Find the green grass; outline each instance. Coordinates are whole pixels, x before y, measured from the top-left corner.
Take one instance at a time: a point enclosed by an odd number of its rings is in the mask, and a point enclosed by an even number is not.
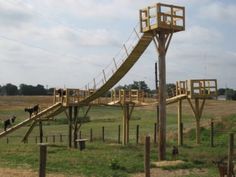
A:
[[[148,134],[153,138],[154,124],[156,120],[155,111],[146,109],[135,109],[133,113],[133,117],[130,122],[130,144],[123,147],[117,143],[118,125],[122,125],[122,111],[120,107],[102,107],[93,107],[88,115],[91,121],[83,124],[81,129],[83,138],[89,138],[89,134],[91,127],[93,131],[94,142],[87,142],[85,151],[81,152],[77,150],[67,148],[67,136],[63,136],[63,143],[59,142],[57,135],[56,145],[48,147],[48,154],[47,171],[54,173],[62,173],[66,175],[75,175],[82,174],[85,176],[91,176],[104,177],[108,176],[117,177],[125,177],[131,174],[143,171],[143,150],[144,148],[142,144],[136,145],[135,140],[136,125],[140,125],[140,142]],[[217,146],[212,149],[209,145],[209,136],[210,132],[209,128],[202,128],[201,135],[202,145],[195,146],[195,122],[191,115],[184,115],[183,119],[184,123],[184,127],[188,128],[193,127],[184,137],[184,146],[178,149],[180,153],[179,158],[187,163],[172,167],[163,168],[167,170],[202,168],[207,168],[209,172],[204,176],[217,176],[217,168],[210,162],[223,157],[227,154],[227,134],[216,134],[215,138]],[[9,144],[6,144],[6,138],[0,139],[0,167],[15,167],[30,168],[37,171],[38,165],[39,148],[35,141],[35,136],[38,136],[38,128],[36,125],[29,139],[29,144],[20,143],[21,138],[29,127],[24,127],[18,130],[9,136]],[[66,116],[62,113],[55,122],[44,123],[44,136],[64,134],[67,135],[68,131],[68,125],[66,125]],[[176,144],[177,115],[173,114],[168,114],[167,119],[167,132],[174,134],[171,139],[167,139],[168,143],[167,150],[167,159],[171,160],[171,147]],[[236,115],[230,115],[229,117],[225,117],[223,122],[216,125],[217,130],[222,130],[226,128],[229,130],[235,130],[234,123],[236,119]],[[152,144],[151,149],[151,161],[157,161],[157,146]],[[101,142],[102,130],[103,125],[105,128],[105,143]],[[23,118],[26,114],[21,110],[17,109],[12,111],[18,113]],[[186,177],[194,177],[198,175],[194,174]],[[7,115],[7,111],[3,111],[2,114]],[[52,142],[52,137],[49,137],[48,141]],[[80,110],[82,116],[85,110]]]

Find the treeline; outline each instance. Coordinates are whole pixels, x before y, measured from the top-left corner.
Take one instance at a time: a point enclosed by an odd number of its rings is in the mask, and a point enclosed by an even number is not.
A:
[[[15,95],[23,95],[27,96],[36,95],[53,95],[54,88],[51,88],[47,89],[42,85],[39,84],[35,86],[24,84],[20,84],[18,88],[16,85],[9,83],[8,84],[1,86],[0,87],[0,95],[14,96]]]
[[[0,84],[0,95],[5,95],[9,96],[14,95],[23,95],[27,96],[36,95],[53,95],[54,89],[55,88],[50,88],[48,89],[44,87],[45,86],[39,84],[35,86],[24,84],[20,84],[18,88],[16,85],[9,83],[8,84],[1,86]],[[120,85],[115,88],[116,89],[136,89],[143,90],[151,95],[155,95],[156,93],[156,89],[150,89],[150,88],[146,83],[145,81],[133,81],[133,83],[125,85]],[[236,100],[236,90],[229,88],[221,88],[219,89],[218,90],[218,95],[220,96],[224,96],[226,100]],[[176,86],[175,84],[169,83],[166,88],[167,88],[167,93],[171,93],[174,89],[175,91]],[[110,94],[110,92],[108,92],[104,95],[109,96]]]
[[[218,95],[222,95],[226,97],[224,98],[227,100],[236,100],[236,90],[228,88],[222,88],[218,89]]]

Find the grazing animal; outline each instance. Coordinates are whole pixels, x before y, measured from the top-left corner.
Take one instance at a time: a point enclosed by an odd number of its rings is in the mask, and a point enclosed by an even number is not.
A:
[[[30,119],[33,113],[36,115],[38,114],[39,110],[39,105],[38,104],[30,108],[25,108],[25,112],[28,112],[30,117]]]
[[[7,127],[11,127],[14,122],[15,122],[16,116],[14,116],[4,121],[4,131],[8,130],[7,129]]]
[[[179,153],[178,148],[175,146],[173,146],[172,153],[172,159],[175,160],[176,160],[177,157]]]
[[[58,89],[57,91],[59,95],[59,97],[61,97],[65,95],[66,95],[66,91],[62,89]]]
[[[216,165],[219,171],[220,175],[220,177],[224,177],[227,176],[227,163],[226,162],[222,162],[224,161],[222,160],[218,161],[212,161],[214,165],[215,164]],[[234,177],[235,177],[234,170],[234,166],[232,163],[232,166],[230,170],[231,172],[231,176]]]

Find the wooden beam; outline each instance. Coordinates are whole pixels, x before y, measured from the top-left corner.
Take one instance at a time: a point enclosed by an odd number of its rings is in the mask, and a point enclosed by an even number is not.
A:
[[[180,146],[184,145],[181,143],[183,142],[182,137],[182,133],[183,133],[181,128],[182,118],[182,101],[181,98],[178,102],[178,145]]]
[[[159,137],[158,146],[158,150],[159,160],[165,160],[166,158],[166,62],[165,43],[165,33],[161,31],[159,34],[159,44],[158,49],[157,49],[159,54],[158,58],[159,64],[159,125],[159,134],[158,139]],[[158,41],[158,37],[154,37],[157,39]]]
[[[69,112],[68,127],[68,145],[70,149],[72,146],[72,106],[69,106]]]

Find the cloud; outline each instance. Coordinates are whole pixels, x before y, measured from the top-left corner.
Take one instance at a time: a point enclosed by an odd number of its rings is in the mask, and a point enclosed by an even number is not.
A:
[[[222,23],[227,23],[236,24],[235,18],[236,14],[236,5],[234,4],[229,4],[217,1],[214,1],[209,4],[201,8],[200,13],[201,17],[205,19],[208,19]]]
[[[8,2],[7,3],[4,1],[0,1],[0,17],[1,25],[6,28],[17,28],[21,27],[30,21],[34,20],[33,19],[32,15],[28,13],[20,7],[15,5]]]

